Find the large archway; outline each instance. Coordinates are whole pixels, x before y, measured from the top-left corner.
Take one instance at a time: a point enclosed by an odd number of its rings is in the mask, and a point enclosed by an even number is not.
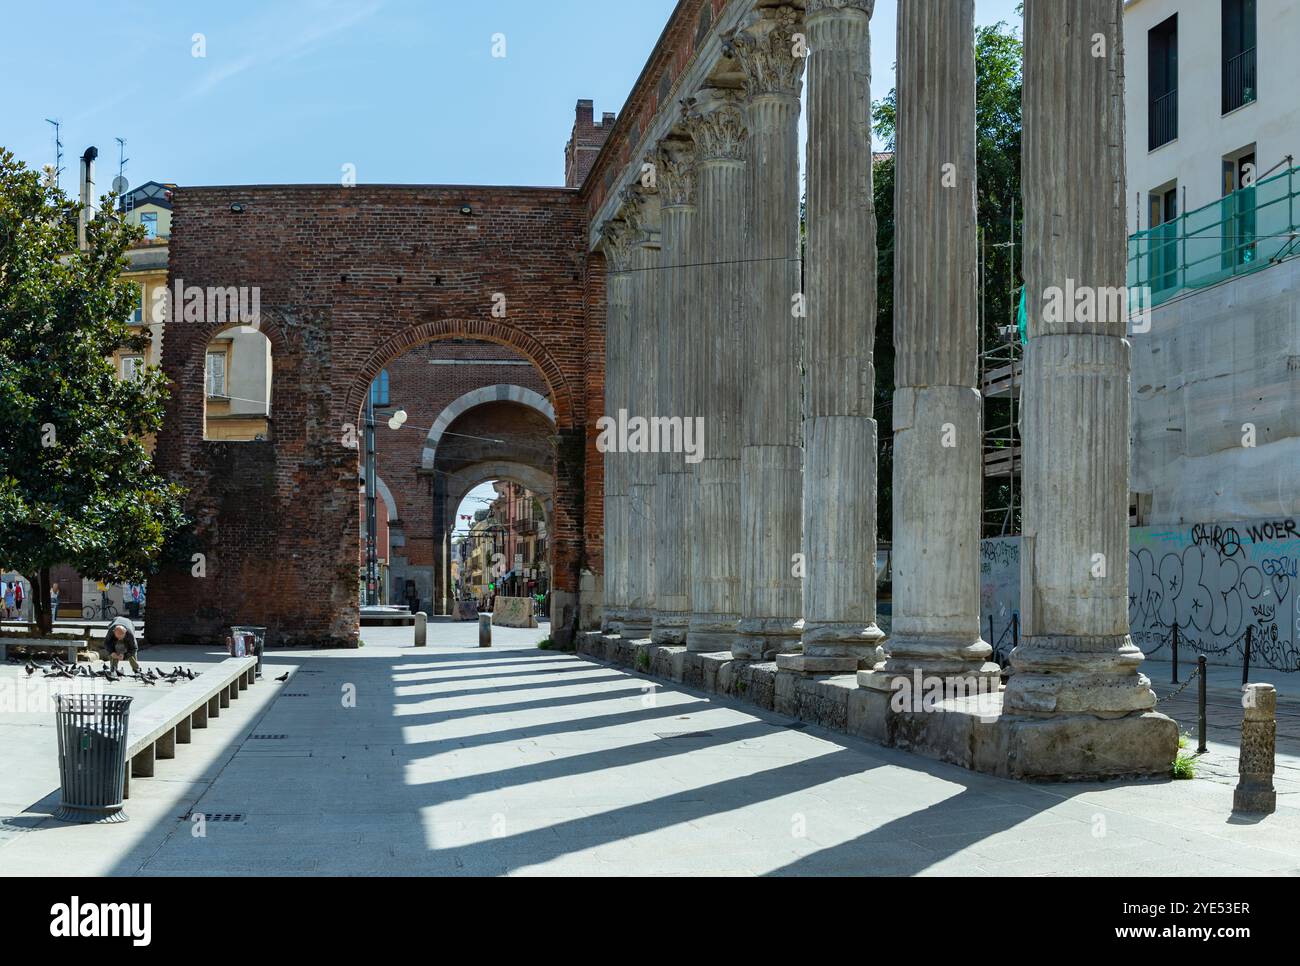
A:
[[[276,365],[268,439],[243,444],[202,439],[202,349],[214,326],[170,326],[161,357],[173,394],[158,446],[158,466],[187,488],[204,567],[172,565],[151,580],[149,638],[156,643],[216,642],[234,622],[265,625],[273,642],[355,644],[359,630],[356,537],[360,416],[369,386],[388,364],[413,348],[446,340],[472,340],[510,347],[537,367],[554,413],[554,627],[561,640],[577,630],[580,586],[598,585],[601,506],[599,465],[593,422],[601,407],[604,312],[602,283],[587,262],[585,212],[576,191],[526,188],[260,186],[177,190],[170,273],[190,287],[256,287],[260,295],[260,329],[270,337]],[[393,480],[386,475],[401,523],[405,508]]]

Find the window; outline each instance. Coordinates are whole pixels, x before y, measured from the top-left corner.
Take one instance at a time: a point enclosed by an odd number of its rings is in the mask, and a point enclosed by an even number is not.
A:
[[[128,355],[122,357],[120,361],[120,369],[122,381],[137,381],[145,367],[145,361],[143,356],[139,355]]]
[[[1252,145],[1222,160],[1223,191],[1222,214],[1223,236],[1223,268],[1230,269],[1254,262],[1256,255],[1256,155]]]
[[[143,324],[144,297],[144,286],[133,283],[129,283],[134,287],[136,296],[136,305],[128,319],[131,324]]]
[[[389,395],[389,372],[384,368],[372,383],[371,388],[371,404],[374,406],[387,406],[390,404]]]
[[[1149,150],[1154,150],[1178,136],[1178,118],[1177,19],[1176,14],[1148,32],[1148,88]]]
[[[225,398],[227,394],[226,369],[226,354],[224,350],[207,352],[207,394],[209,398]]]
[[[145,230],[145,237],[148,239],[156,239],[158,236],[158,216],[156,212],[143,212],[141,215],[141,223]]]
[[[1226,114],[1257,99],[1256,42],[1256,0],[1222,0],[1222,113]]]
[[[1175,183],[1149,193],[1150,245],[1150,268],[1149,275],[1151,287],[1156,292],[1176,287],[1178,279],[1178,220],[1177,187]]]

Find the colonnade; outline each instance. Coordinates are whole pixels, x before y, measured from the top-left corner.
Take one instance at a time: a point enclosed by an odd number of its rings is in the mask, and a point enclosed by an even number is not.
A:
[[[877,257],[871,155],[870,22],[875,0],[809,0],[802,6],[757,7],[722,43],[722,61],[708,83],[683,98],[671,134],[653,148],[601,234],[608,274],[606,412],[702,420],[703,453],[606,451],[605,632],[760,661],[806,675],[859,671],[865,685],[916,673],[997,679],[979,628],[982,402],[977,385],[977,260],[974,0],[899,0],[894,334],[893,623],[888,641],[876,623],[877,436],[874,357]],[[1128,346],[1123,318],[1047,319],[1031,309],[1024,384],[1023,628],[1005,707],[1016,715],[1124,715],[1149,709],[1155,701],[1127,633]],[[1031,0],[1026,4],[1024,138],[1026,283],[1032,303],[1055,286],[1107,290],[1125,286],[1122,1]],[[804,186],[799,182],[798,129],[805,73],[808,139]],[[801,253],[800,202],[806,188],[806,235]]]

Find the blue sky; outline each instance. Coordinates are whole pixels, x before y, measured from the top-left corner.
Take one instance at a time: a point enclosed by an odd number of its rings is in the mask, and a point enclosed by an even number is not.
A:
[[[0,73],[7,96],[0,101],[0,143],[34,166],[53,160],[52,132],[44,118],[63,120],[65,190],[75,186],[76,160],[88,144],[99,146],[101,186],[117,171],[117,137],[126,138],[127,176],[134,186],[150,179],[188,184],[338,183],[344,164],[354,164],[360,183],[559,184],[563,179],[563,153],[578,98],[593,98],[596,113],[619,110],[675,4],[672,0],[309,0],[73,0],[53,7],[37,3],[6,3],[6,47]],[[878,97],[892,86],[896,0],[878,0],[873,23],[873,90]],[[978,22],[1015,21],[1016,0],[977,0]],[[493,34],[505,35],[506,57],[492,57]],[[196,32],[206,39],[206,57],[192,56]]]

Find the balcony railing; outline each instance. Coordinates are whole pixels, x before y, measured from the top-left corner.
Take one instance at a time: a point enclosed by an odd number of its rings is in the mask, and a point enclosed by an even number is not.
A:
[[[1251,47],[1225,62],[1223,69],[1222,113],[1226,114],[1244,105],[1255,101],[1257,96],[1256,63],[1256,48]]]
[[[1149,150],[1153,150],[1176,138],[1178,133],[1178,91],[1174,89],[1149,103]]]
[[[1160,304],[1184,290],[1206,287],[1236,276],[1254,272],[1284,258],[1300,254],[1300,206],[1296,195],[1300,192],[1300,167],[1293,167],[1280,174],[1180,216],[1164,224],[1132,235],[1128,245],[1128,285],[1130,289],[1150,289],[1152,305]]]

